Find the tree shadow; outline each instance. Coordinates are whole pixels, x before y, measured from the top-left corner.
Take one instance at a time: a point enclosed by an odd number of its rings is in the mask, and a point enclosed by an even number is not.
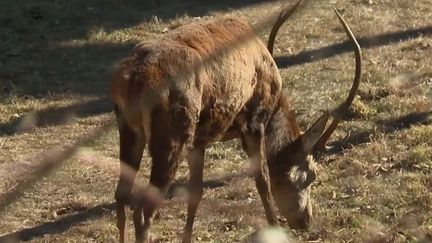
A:
[[[217,179],[207,180],[203,182],[203,188],[206,189],[211,189],[225,186],[227,183],[235,179],[244,177],[247,174],[243,173],[235,173],[233,174],[229,174],[224,176]],[[184,180],[180,180],[172,184],[167,193],[166,197],[167,199],[171,199],[175,197],[178,190],[183,188],[187,188],[188,186],[188,182]]]
[[[61,43],[78,39],[87,39],[92,33],[97,35],[98,31],[111,32],[129,27],[136,26],[143,22],[151,20],[154,16],[167,21],[182,15],[199,16],[204,16],[214,11],[225,11],[263,2],[265,0],[253,0],[237,1],[223,0],[219,1],[209,0],[171,0],[161,1],[162,6],[158,7],[153,1],[136,1],[92,0],[60,1],[48,0],[33,2],[22,0],[4,0],[0,5],[0,19],[5,35],[1,39],[0,52],[5,54],[0,57],[0,63],[3,67],[0,71],[0,79],[5,81],[1,88],[4,93],[15,92],[19,95],[43,96],[51,92],[59,93],[68,92],[86,94],[106,94],[107,88],[107,82],[113,64],[122,57],[124,57],[134,44],[128,41],[115,44],[102,41],[84,45],[77,43],[68,47],[57,45]],[[281,68],[319,60],[343,53],[351,50],[350,42],[345,42],[305,52],[291,56],[280,56],[275,59]],[[358,39],[364,48],[375,47],[422,36],[432,35],[432,26],[422,28],[379,35],[374,37]]]
[[[96,99],[63,107],[51,108],[35,112],[25,114],[8,122],[0,123],[0,136],[11,136],[18,133],[27,132],[37,127],[40,128],[74,123],[77,118],[83,118],[108,113],[112,111],[112,104],[108,97],[103,97]]]
[[[7,101],[8,97],[23,97],[42,98],[52,93],[59,94],[64,93],[97,96],[104,96],[100,99],[58,108],[50,108],[23,115],[0,124],[0,136],[12,135],[19,131],[28,131],[32,128],[59,125],[72,122],[71,114],[78,118],[82,118],[112,111],[111,102],[105,97],[108,93],[110,75],[114,65],[130,51],[135,43],[128,41],[115,43],[102,41],[80,44],[79,39],[86,40],[92,33],[103,30],[108,33],[129,27],[137,26],[144,22],[152,20],[154,16],[158,16],[158,20],[169,20],[183,15],[194,16],[203,16],[208,14],[212,11],[221,11],[239,8],[253,4],[259,4],[265,0],[230,1],[226,0],[217,1],[211,0],[162,0],[160,7],[156,6],[155,1],[80,0],[72,1],[65,1],[43,0],[35,2],[31,2],[24,0],[5,0],[0,2],[0,22],[4,35],[0,36],[0,58],[0,101]],[[21,126],[23,121],[27,121],[30,116],[32,123]],[[78,39],[78,43],[66,43]]]
[[[371,141],[374,134],[381,132],[385,134],[388,134],[407,129],[414,125],[427,125],[432,124],[432,116],[431,118],[432,111],[427,112],[414,112],[400,117],[392,118],[384,120],[378,120],[374,123],[378,126],[374,129],[363,131],[352,134],[348,137],[342,140],[333,141],[329,143],[329,150],[323,154],[337,154],[341,153],[345,149],[349,149],[359,145],[367,143]]]
[[[75,214],[66,216],[60,219],[56,220],[52,222],[47,222],[33,227],[20,230],[16,232],[0,236],[0,243],[14,242],[19,241],[28,241],[34,238],[49,234],[58,234],[66,231],[73,226],[85,221],[96,219],[100,218],[114,211],[115,209],[115,202],[111,203],[105,203]]]
[[[431,123],[432,121],[429,116],[432,114],[432,110],[427,112],[414,112],[400,117],[392,118],[384,120],[380,120],[376,121],[376,124],[380,126],[383,130],[389,133],[399,130],[407,129],[411,127],[413,125],[427,125]]]
[[[214,10],[225,10],[259,3],[265,0],[251,0],[241,1],[185,0],[177,1],[171,0],[161,1],[162,7],[158,7],[151,1],[110,1],[94,0],[90,1],[80,0],[71,2],[48,0],[33,3],[23,0],[7,0],[0,2],[0,22],[5,28],[6,37],[0,39],[5,44],[0,46],[0,51],[6,55],[0,55],[0,80],[6,80],[0,86],[0,93],[15,93],[19,96],[30,95],[34,97],[42,97],[51,93],[75,93],[91,95],[105,96],[108,92],[110,74],[113,66],[118,60],[126,56],[135,43],[127,42],[116,44],[103,42],[90,44],[70,46],[53,45],[53,44],[77,38],[86,38],[95,26],[101,26],[109,32],[136,25],[157,15],[168,20],[182,14],[201,16],[205,15]],[[36,119],[30,128],[65,124],[72,121],[64,116],[75,112],[76,117],[81,118],[112,111],[110,101],[106,98],[102,98],[98,101],[92,101],[54,109],[46,109],[32,113]],[[275,58],[280,68],[316,61],[351,51],[351,44],[348,40],[341,43],[324,47],[290,56],[280,56]],[[404,31],[400,31],[359,39],[363,48],[369,48],[404,41],[421,36],[432,36],[432,26],[420,28]],[[16,127],[29,115],[25,114],[18,118],[7,122],[0,123],[0,136],[12,135],[22,127]],[[1,16],[3,10],[8,3],[13,7],[11,11]]]
[[[48,234],[57,234],[62,233],[68,230],[72,227],[83,222],[90,220],[98,219],[114,212],[117,203],[113,202],[111,203],[105,203],[74,214],[65,216],[57,220],[50,222],[46,222],[36,226],[24,229],[11,233],[0,236],[0,243],[7,243],[19,241],[28,241],[38,237],[41,237]],[[217,179],[208,180],[204,181],[204,189],[211,189],[225,186],[226,183],[236,178],[241,178],[243,175],[239,173],[230,174]],[[167,199],[171,199],[175,197],[175,191],[181,187],[186,187],[187,183],[183,181],[178,181],[171,186],[166,196]]]
[[[279,68],[286,68],[290,66],[300,65],[304,64],[318,61],[341,54],[352,51],[352,42],[347,40],[341,43],[336,44],[312,50],[302,52],[298,54],[289,56],[281,56],[275,57],[276,62]],[[358,41],[360,45],[363,49],[367,49],[382,46],[398,43],[412,39],[421,37],[432,36],[432,26],[426,26],[420,28],[412,29],[404,31],[400,31],[382,34],[370,37],[359,38]]]
[[[113,64],[128,53],[134,44],[130,41],[115,41],[118,45],[106,40],[97,40],[98,32],[111,33],[121,29],[137,26],[154,18],[168,21],[181,15],[196,16],[206,16],[212,11],[223,11],[260,3],[265,0],[254,0],[236,1],[222,0],[218,1],[210,0],[169,0],[161,1],[161,7],[156,6],[155,1],[79,0],[67,1],[44,0],[31,2],[24,0],[3,0],[0,4],[0,22],[3,34],[0,38],[0,53],[5,54],[0,56],[0,80],[4,80],[0,86],[0,92],[14,94],[19,96],[30,95],[34,97],[42,97],[50,93],[61,93],[66,92],[97,95],[106,95],[109,76]],[[96,39],[93,44],[83,44],[78,40],[86,40],[94,35]],[[119,38],[129,38],[120,36]]]

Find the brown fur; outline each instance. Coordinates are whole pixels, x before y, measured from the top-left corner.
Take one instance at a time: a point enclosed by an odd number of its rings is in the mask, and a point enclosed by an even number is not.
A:
[[[240,138],[251,161],[257,188],[264,206],[268,223],[277,224],[271,197],[271,190],[281,212],[293,228],[306,227],[312,217],[309,196],[309,187],[316,176],[314,162],[308,155],[325,127],[328,116],[321,117],[303,136],[287,99],[281,92],[281,78],[274,60],[264,44],[246,23],[232,18],[221,18],[215,20],[182,26],[156,41],[138,44],[115,72],[112,82],[111,94],[116,110],[120,136],[120,160],[138,171],[144,145],[148,143],[152,162],[150,184],[165,193],[174,177],[180,160],[184,155],[188,155],[191,194],[183,242],[191,242],[193,223],[202,194],[202,175],[205,147],[212,142]],[[157,207],[143,198],[138,198],[134,214],[135,231],[137,242],[147,242],[153,214]],[[130,202],[133,181],[122,172],[116,192],[118,227],[120,231],[120,241],[125,242],[126,221],[125,205]]]
[[[117,116],[125,122],[120,123],[120,134],[125,126],[137,136],[148,141],[153,162],[150,183],[165,192],[172,180],[184,150],[189,151],[198,143],[204,149],[206,144],[223,139],[228,132],[244,140],[250,135],[250,147],[255,146],[257,150],[262,150],[260,141],[264,139],[263,129],[278,102],[281,90],[281,79],[273,59],[262,42],[254,34],[248,25],[236,19],[225,18],[213,21],[182,26],[155,42],[139,44],[135,47],[130,56],[120,66],[113,78],[111,96],[117,108]],[[257,183],[265,198],[269,222],[276,223],[274,212],[270,203],[268,178],[260,172],[257,176]],[[116,195],[117,201],[128,201],[127,197],[130,192],[130,186],[120,181]],[[137,231],[146,231],[140,235],[136,234],[137,239],[148,240],[147,229],[137,227]],[[154,208],[148,209],[148,218],[144,207],[144,221],[150,221]],[[125,164],[137,164],[126,157],[121,159]],[[141,224],[140,212],[136,214],[136,224]],[[121,146],[128,153],[133,153],[133,148]],[[138,149],[141,155],[142,145]]]

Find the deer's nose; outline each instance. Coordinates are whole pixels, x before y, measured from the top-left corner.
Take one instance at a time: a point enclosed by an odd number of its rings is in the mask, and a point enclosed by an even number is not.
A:
[[[303,215],[302,216],[291,221],[288,221],[289,226],[294,229],[303,229],[301,230],[307,229],[309,228],[311,220],[312,217],[308,214],[307,213]]]

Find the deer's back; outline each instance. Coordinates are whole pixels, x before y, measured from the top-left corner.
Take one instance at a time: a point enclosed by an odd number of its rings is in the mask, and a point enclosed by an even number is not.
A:
[[[272,57],[262,42],[248,25],[239,20],[228,18],[224,18],[211,21],[191,24],[180,27],[156,41],[138,44],[128,58],[124,60],[114,77],[112,85],[112,97],[116,105],[126,113],[136,107],[140,110],[152,108],[159,104],[169,110],[169,105],[180,101],[199,122],[196,136],[204,141],[208,141],[220,138],[233,122],[246,119],[244,114],[245,106],[264,106],[269,109],[274,106],[275,98],[280,93],[281,81],[277,69]]]

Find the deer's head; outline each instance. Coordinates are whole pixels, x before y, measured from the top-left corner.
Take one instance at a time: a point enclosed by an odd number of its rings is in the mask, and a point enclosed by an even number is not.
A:
[[[361,49],[353,34],[346,23],[336,9],[334,9],[349,38],[354,45],[356,61],[355,75],[352,87],[346,101],[331,113],[334,119],[325,131],[326,125],[329,118],[329,114],[325,114],[319,118],[306,132],[300,133],[293,114],[290,110],[284,98],[279,102],[279,106],[269,123],[268,127],[266,144],[272,194],[279,209],[281,214],[286,218],[290,227],[300,229],[308,227],[312,217],[312,211],[310,195],[310,188],[317,176],[317,171],[312,154],[318,151],[325,149],[325,145],[330,136],[334,131],[351,104],[357,91],[359,85],[361,73]],[[269,39],[269,47],[270,53],[275,34],[274,34],[273,39]],[[281,24],[275,26],[272,32],[276,33]],[[280,19],[286,18],[282,13],[277,22],[281,23]]]
[[[269,162],[271,188],[274,199],[281,213],[287,220],[291,228],[306,228],[311,220],[312,216],[312,210],[310,198],[310,187],[317,177],[317,171],[313,157],[311,154],[325,127],[329,116],[325,115],[316,121],[314,125],[304,133],[300,135],[292,142],[283,147]]]

